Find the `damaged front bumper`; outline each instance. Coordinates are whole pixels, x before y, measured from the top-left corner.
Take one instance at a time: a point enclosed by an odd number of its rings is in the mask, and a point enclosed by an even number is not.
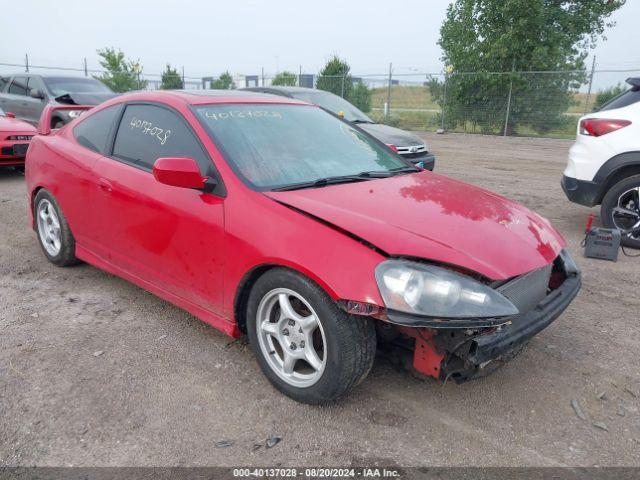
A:
[[[443,380],[451,378],[459,383],[484,374],[510,359],[533,337],[557,319],[577,295],[581,287],[581,274],[569,256],[564,251],[554,263],[554,271],[562,275],[561,283],[550,290],[546,296],[529,311],[510,318],[499,325],[483,324],[487,319],[471,321],[465,329],[457,320],[455,324],[440,323],[434,324],[432,318],[427,327],[415,327],[423,320],[417,319],[410,323],[406,322],[399,328],[403,334],[414,339],[413,369],[419,373]],[[397,317],[389,319],[395,323],[402,319]]]

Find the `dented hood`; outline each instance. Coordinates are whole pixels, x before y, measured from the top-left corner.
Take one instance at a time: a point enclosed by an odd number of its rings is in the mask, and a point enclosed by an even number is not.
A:
[[[493,280],[507,279],[547,265],[555,259],[565,242],[548,221],[522,206],[490,192],[431,172],[424,172],[374,180],[309,189],[266,193],[270,198],[309,214],[365,240],[390,255],[416,257],[454,265],[477,272]]]

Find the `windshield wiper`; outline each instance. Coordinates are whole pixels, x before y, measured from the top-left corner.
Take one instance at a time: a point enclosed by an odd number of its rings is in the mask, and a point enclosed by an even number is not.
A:
[[[407,173],[418,172],[419,169],[412,167],[399,167],[401,168],[385,171],[364,171],[354,175],[348,175],[328,177],[321,178],[313,181],[299,183],[272,188],[271,191],[283,191],[322,187],[324,186],[342,183],[348,183],[352,182],[365,181],[373,179],[387,178],[402,173]]]
[[[353,122],[351,123],[359,124],[363,123],[372,124],[375,122],[367,120],[359,119],[355,119],[351,121]]]

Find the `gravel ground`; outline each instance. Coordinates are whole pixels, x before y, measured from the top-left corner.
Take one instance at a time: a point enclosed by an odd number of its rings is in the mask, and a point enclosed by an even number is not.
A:
[[[490,377],[460,385],[418,380],[378,358],[369,378],[347,398],[330,408],[300,405],[276,392],[262,375],[247,345],[234,341],[173,306],[124,281],[86,265],[61,270],[46,261],[27,222],[24,178],[12,172],[0,172],[0,465],[94,466],[199,465],[401,465],[556,466],[640,466],[640,335],[638,287],[640,259],[621,257],[617,263],[584,259],[579,246],[588,209],[567,202],[558,185],[570,142],[554,140],[501,138],[453,135],[425,135],[437,157],[437,171],[491,189],[518,201],[548,217],[567,238],[570,249],[584,271],[584,287],[578,298],[556,322],[534,339],[518,358]],[[273,435],[283,440],[272,448],[253,448]],[[570,404],[577,400],[587,419],[579,419]],[[221,449],[216,443],[225,440],[233,444]]]

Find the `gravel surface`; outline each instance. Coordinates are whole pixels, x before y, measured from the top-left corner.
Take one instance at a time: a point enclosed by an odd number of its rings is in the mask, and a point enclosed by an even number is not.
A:
[[[381,465],[578,466],[609,465],[640,466],[640,332],[638,287],[640,260],[622,256],[617,263],[582,258],[580,245],[588,209],[567,202],[559,185],[570,141],[427,134],[426,138],[437,157],[437,171],[487,188],[520,202],[547,216],[564,235],[584,274],[584,287],[578,298],[558,320],[529,343],[522,355],[489,377],[460,385],[419,380],[378,358],[369,377],[349,397],[330,407],[311,407],[294,402],[275,391],[261,373],[247,345],[224,336],[183,311],[126,282],[87,265],[60,269],[46,261],[28,224],[24,177],[10,171],[0,172],[0,465],[131,465],[263,465]],[[271,448],[266,448],[267,438],[282,438]]]

